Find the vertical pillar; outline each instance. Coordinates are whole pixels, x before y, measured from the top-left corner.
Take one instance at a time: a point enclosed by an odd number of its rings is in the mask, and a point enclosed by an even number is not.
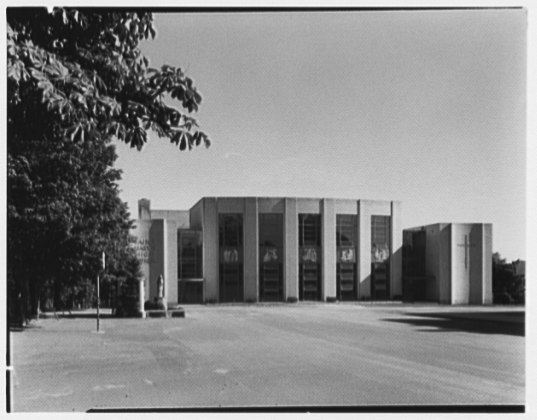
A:
[[[360,215],[360,205],[358,200],[356,210],[356,229],[355,233],[356,243],[354,244],[355,248],[356,255],[356,259],[355,288],[356,288],[355,295],[356,299],[359,300],[361,299],[360,288],[360,275],[361,253],[360,246],[361,242]]]
[[[205,299],[208,301],[218,301],[219,297],[219,240],[218,236],[219,232],[217,207],[216,198],[203,198],[202,220],[203,232],[203,272],[205,284]]]
[[[358,224],[359,228],[358,245],[359,250],[358,275],[358,295],[359,299],[371,299],[371,213],[366,201],[362,200],[358,200]]]
[[[244,301],[258,301],[259,267],[258,253],[259,248],[258,231],[258,207],[257,198],[254,197],[244,198],[244,245],[243,249],[244,261]]]
[[[337,293],[336,288],[336,223],[335,204],[333,199],[323,199],[321,204],[322,220],[322,236],[321,234],[322,243],[322,300],[327,300],[327,298],[336,298]]]
[[[469,235],[469,250],[466,252],[469,254],[470,266],[470,284],[469,291],[470,289],[469,304],[483,304],[484,272],[484,240],[484,224],[474,224],[471,228]]]
[[[440,230],[438,252],[438,265],[440,294],[441,298],[440,303],[453,305],[457,290],[456,276],[454,276],[455,271],[454,260],[455,253],[453,247],[454,241],[454,237],[456,229],[454,224],[450,223],[445,226],[445,227],[441,225]]]
[[[144,280],[144,294],[148,299],[150,295],[149,284],[150,286],[150,262],[151,254],[150,243],[151,220],[144,220],[138,219],[134,228],[131,232],[134,237],[136,238],[131,244],[135,251],[137,257],[141,264],[141,269]]]
[[[144,287],[144,279],[142,276],[139,280],[139,286],[138,290],[139,296],[138,294],[139,299],[140,311],[140,316],[145,319],[144,302],[145,304]]]
[[[492,224],[483,224],[483,297],[482,304],[493,304],[492,276],[492,261],[493,239],[493,228]]]
[[[166,276],[165,265],[165,231],[164,226],[166,222],[162,219],[152,220],[149,234],[150,244],[150,249],[149,254],[150,264],[149,276],[148,280],[149,300],[153,301],[154,298],[157,297],[158,291],[157,280],[160,275]]]
[[[299,278],[298,273],[298,224],[297,201],[293,198],[285,198],[284,205],[284,228],[285,232],[284,237],[284,263],[285,267],[284,272],[284,299],[294,298],[298,299],[298,282]]]
[[[178,244],[177,241],[177,223],[173,220],[165,220],[165,227],[166,238],[165,249],[165,265],[166,301],[170,304],[178,304],[178,263],[177,259],[178,255],[177,248]]]
[[[390,232],[391,236],[390,241],[391,245],[390,254],[390,299],[402,299],[402,241],[401,208],[401,202],[393,201],[391,203]]]
[[[167,310],[167,303],[169,296],[168,259],[168,252],[167,222],[164,218],[162,222],[163,231],[162,235],[163,247],[162,266],[163,265],[162,275],[164,276],[164,303]]]
[[[150,205],[150,200],[146,199],[140,199],[138,202],[138,212],[139,214],[138,219],[143,220],[150,220],[151,218]]]

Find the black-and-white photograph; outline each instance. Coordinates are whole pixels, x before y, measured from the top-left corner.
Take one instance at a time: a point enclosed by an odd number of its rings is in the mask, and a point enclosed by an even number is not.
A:
[[[6,302],[6,411],[17,413],[68,412],[85,413],[176,412],[525,413],[527,408],[526,311],[526,185],[528,9],[524,7],[280,7],[114,8],[6,7]]]

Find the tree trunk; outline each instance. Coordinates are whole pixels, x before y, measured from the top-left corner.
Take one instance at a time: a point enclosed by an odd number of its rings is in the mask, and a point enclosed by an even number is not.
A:
[[[22,327],[25,327],[29,318],[28,307],[29,307],[28,303],[29,299],[29,281],[28,276],[29,275],[25,274],[20,286],[21,286],[18,295],[19,316]]]
[[[31,319],[33,319],[37,318],[38,310],[38,294],[39,296],[38,289],[38,282],[34,277],[30,283],[30,291],[29,295],[30,301],[30,315]]]

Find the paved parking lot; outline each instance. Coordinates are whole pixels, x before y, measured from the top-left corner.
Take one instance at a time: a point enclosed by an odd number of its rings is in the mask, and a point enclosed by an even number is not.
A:
[[[151,319],[122,319],[108,318],[101,321],[101,333],[95,333],[96,321],[83,315],[70,319],[44,319],[23,332],[10,332],[13,371],[11,381],[11,407],[13,411],[84,411],[94,408],[145,408],[317,406],[417,405],[421,404],[466,405],[524,404],[524,313],[521,307],[451,307],[436,305],[360,304],[312,304],[185,306],[187,318]]]

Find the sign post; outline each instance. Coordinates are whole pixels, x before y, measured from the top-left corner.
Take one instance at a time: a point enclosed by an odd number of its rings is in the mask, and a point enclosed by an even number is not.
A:
[[[100,283],[99,279],[99,275],[97,275],[97,332],[99,332],[100,318],[99,320],[100,312],[99,314],[100,308],[100,292],[99,283]]]
[[[100,322],[100,286],[99,275],[97,275],[97,332],[99,332]],[[105,254],[103,250],[102,255],[102,268],[104,274],[105,266]]]

